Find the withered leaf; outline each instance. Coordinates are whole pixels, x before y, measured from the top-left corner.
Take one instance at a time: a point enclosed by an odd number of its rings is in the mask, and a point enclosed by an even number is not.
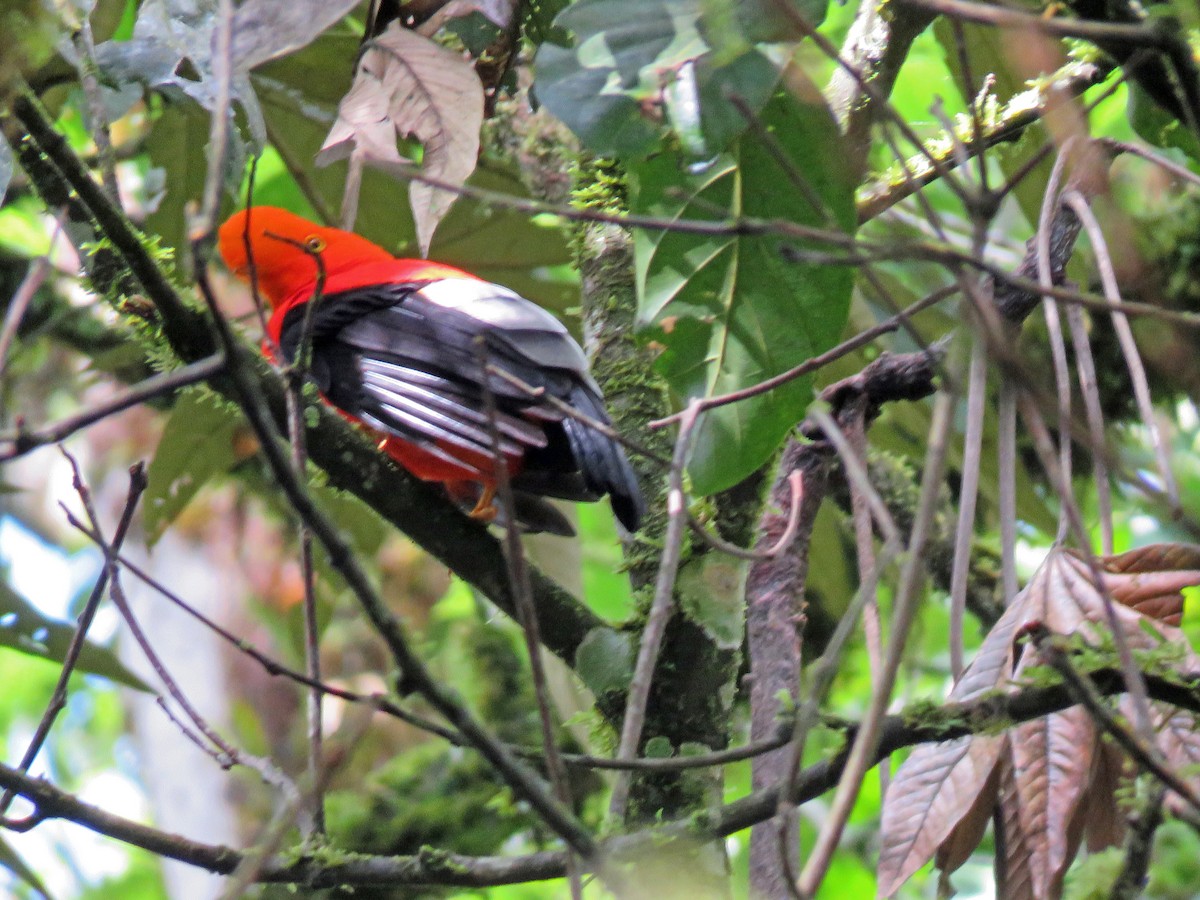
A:
[[[1076,852],[1082,835],[1071,828],[1091,780],[1096,741],[1096,730],[1087,711],[1079,706],[1021,724],[1012,732],[1010,744],[1016,808],[1030,853],[1029,867],[1034,895],[1039,897],[1052,895],[1052,886],[1059,883]]]
[[[974,736],[917,747],[901,767],[888,789],[884,806],[881,830],[883,837],[877,873],[879,895],[889,896],[932,856],[957,825],[973,809],[977,797],[987,784],[1006,740],[1005,736]]]
[[[946,839],[941,842],[935,858],[937,868],[945,875],[951,874],[964,864],[981,841],[991,820],[997,797],[998,781],[1005,764],[994,766],[990,777],[965,815],[960,819]]]
[[[478,12],[498,27],[507,28],[510,24],[516,8],[516,0],[451,0],[443,9],[443,14],[449,17],[461,17],[469,15],[473,12]]]
[[[245,0],[235,9],[230,57],[235,70],[248,70],[277,57],[285,55],[308,45],[320,34],[340,20],[358,4],[356,0]]]
[[[353,85],[339,105],[338,117],[316,159],[319,166],[349,156],[352,163],[346,191],[352,199],[343,226],[351,227],[357,203],[356,163],[370,165],[402,177],[411,171],[411,163],[400,154],[396,141],[412,136],[423,145],[421,173],[452,186],[462,186],[476,167],[483,114],[483,87],[468,60],[409,30],[394,20],[383,34],[372,41],[361,59]],[[409,186],[409,197],[421,253],[426,255],[435,230],[455,199],[456,194],[412,179]]]
[[[1118,790],[1134,773],[1132,762],[1112,741],[1103,740],[1098,742],[1096,769],[1083,815],[1088,852],[1097,852],[1108,847],[1117,846],[1124,840],[1127,829],[1127,822],[1119,807],[1116,797]]]
[[[951,869],[970,854],[969,838],[981,835],[982,807],[998,798],[1003,835],[998,839],[1006,896],[1037,898],[1055,896],[1087,830],[1090,846],[1119,840],[1124,828],[1113,795],[1121,776],[1121,755],[1099,738],[1099,730],[1083,707],[1074,707],[1013,728],[1006,736],[982,735],[918,747],[898,770],[885,797],[878,876],[879,894],[889,896],[936,852],[940,862]],[[1040,569],[985,638],[979,651],[951,692],[951,699],[969,700],[991,690],[1015,691],[1014,678],[1041,662],[1036,646],[1017,647],[1016,637],[1035,622],[1055,633],[1102,637],[1108,629],[1106,590],[1123,637],[1133,648],[1146,650],[1167,642],[1181,648],[1188,671],[1200,671],[1200,657],[1191,651],[1176,624],[1182,609],[1181,588],[1200,583],[1200,549],[1183,545],[1160,545],[1098,560],[1103,591],[1093,582],[1093,570],[1085,559],[1059,548],[1051,550]],[[1177,768],[1200,763],[1200,741],[1191,718],[1166,708],[1156,710],[1163,755]]]
[[[1157,703],[1156,710],[1162,718],[1158,734],[1157,745],[1170,766],[1187,781],[1194,785],[1200,782],[1200,731],[1196,714]],[[1170,791],[1164,800],[1169,811],[1178,811],[1187,805],[1186,801],[1174,791]]]
[[[1150,544],[1120,554],[1098,557],[1097,561],[1105,572],[1116,573],[1161,572],[1189,570],[1200,570],[1200,545],[1177,543]],[[1072,553],[1077,559],[1079,554]]]
[[[1178,625],[1182,617],[1183,602],[1182,589],[1200,582],[1200,546],[1184,544],[1157,544],[1109,557],[1099,557],[1096,561],[1103,575],[1105,587],[1113,599],[1149,617],[1170,625]],[[1073,553],[1070,558],[1075,568],[1082,571],[1090,586],[1090,572],[1086,561]]]
[[[997,826],[1000,832],[996,837],[997,857],[996,861],[997,877],[997,894],[1009,900],[1033,900],[1035,896],[1031,869],[1033,858],[1033,850],[1030,836],[1025,832],[1023,819],[1020,813],[1017,787],[1011,762],[1011,740],[1001,757],[999,766]]]

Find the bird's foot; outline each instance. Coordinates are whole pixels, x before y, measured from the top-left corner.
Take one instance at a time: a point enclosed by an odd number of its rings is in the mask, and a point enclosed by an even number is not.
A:
[[[475,506],[468,514],[469,518],[488,524],[494,521],[499,513],[494,501],[496,490],[494,486],[485,485],[481,494]]]

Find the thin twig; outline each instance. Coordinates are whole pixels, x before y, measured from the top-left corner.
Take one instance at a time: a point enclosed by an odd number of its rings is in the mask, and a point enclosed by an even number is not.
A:
[[[1050,343],[1056,385],[1059,438],[1059,461],[1063,482],[1069,485],[1071,481],[1072,447],[1071,436],[1071,389],[1064,341],[1057,306],[1045,296],[1042,305]],[[1053,284],[1050,256],[1050,242],[1051,220],[1054,211],[1058,208],[1061,179],[1075,141],[1070,137],[1064,144],[1056,159],[1043,194],[1036,237],[1038,282],[1044,290]],[[1062,541],[1067,531],[1066,504],[1060,507],[1056,541]]]
[[[1084,401],[1085,412],[1091,443],[1091,455],[1093,463],[1093,478],[1097,495],[1097,509],[1101,534],[1101,552],[1107,555],[1114,554],[1114,533],[1112,497],[1104,429],[1104,419],[1094,359],[1082,311],[1077,307],[1067,307],[1067,316],[1076,362],[1080,393]]]
[[[121,411],[198,383],[210,380],[224,371],[225,359],[222,353],[172,371],[153,376],[110,399],[37,430],[26,430],[22,428],[0,435],[0,444],[11,444],[8,448],[0,451],[0,462],[9,461],[44,445],[60,442],[78,431]]]
[[[1179,507],[1178,487],[1172,470],[1169,451],[1156,418],[1145,369],[1127,318],[1119,309],[1113,308],[1111,318],[1130,376],[1138,408],[1145,426],[1150,434],[1167,498],[1174,509]],[[1064,193],[1062,202],[1073,210],[1080,220],[1092,246],[1106,299],[1115,304],[1121,301],[1120,290],[1100,225],[1085,197],[1076,190],[1069,190]]]
[[[1185,166],[1175,162],[1151,148],[1135,143],[1123,141],[1111,138],[1095,138],[1096,142],[1116,153],[1125,153],[1135,155],[1152,163],[1173,175],[1180,180],[1187,181],[1195,187],[1200,187],[1200,175],[1192,171]]]
[[[9,301],[0,335],[0,383],[3,382],[9,362],[9,350],[30,304],[51,270],[51,256],[62,230],[62,226],[66,213],[65,209],[58,213],[47,251],[32,263]]]
[[[90,530],[68,510],[64,510],[69,524],[76,529],[95,536],[97,544],[105,556],[105,562],[109,575],[109,595],[147,661],[169,694],[208,742],[209,746],[202,746],[208,754],[210,746],[217,748],[218,754],[214,757],[224,770],[239,762],[240,753],[231,745],[204,719],[182,691],[161,660],[134,615],[119,584],[118,563],[113,546],[107,543],[100,532],[98,523],[92,519]],[[88,518],[93,519],[89,510]]]
[[[938,397],[934,408],[917,512],[911,529],[906,562],[902,572],[893,607],[893,627],[889,639],[882,678],[873,690],[863,724],[855,738],[828,816],[823,824],[814,847],[798,880],[797,889],[803,897],[812,897],[823,880],[866,772],[876,762],[880,725],[891,693],[918,604],[919,587],[924,571],[924,550],[933,523],[948,445],[948,439],[956,398],[952,383]]]
[[[803,496],[803,474],[798,471],[791,471],[787,479],[790,491],[790,502],[788,518],[784,531],[773,545],[761,550],[748,550],[726,541],[711,532],[689,512],[688,519],[694,533],[700,537],[711,547],[723,553],[747,560],[766,560],[774,558],[790,547],[798,533]]]
[[[851,506],[859,582],[868,592],[863,604],[861,617],[866,645],[871,683],[873,687],[879,683],[883,666],[883,631],[876,588],[879,567],[875,552],[871,510],[871,502],[883,504],[867,478],[850,477]],[[861,397],[841,417],[847,421],[846,436],[847,450],[839,449],[844,467],[862,468],[865,475],[868,462],[866,408],[865,397]],[[886,795],[890,773],[887,765],[879,767],[881,797]],[[893,524],[891,532],[880,529],[889,545],[896,547],[899,541],[898,529]],[[837,435],[836,429],[824,428],[826,436]]]
[[[326,270],[323,255],[305,244],[267,231],[264,236],[293,245],[312,259],[316,270],[313,291],[305,305],[299,341],[293,358],[285,371],[287,390],[285,394],[288,435],[295,478],[302,481],[307,478],[307,453],[304,417],[304,390],[311,364],[313,329],[317,311],[324,297]],[[311,530],[299,516],[297,526],[304,597],[303,601],[306,673],[314,684],[321,683],[320,641]],[[309,785],[314,792],[308,810],[311,820],[311,838],[319,842],[324,840],[326,828],[322,789],[323,693],[315,686],[308,691],[306,706],[308,733],[307,763]],[[253,242],[249,241],[249,215],[243,239],[251,249]],[[257,296],[257,269],[251,264],[251,275]]]
[[[440,737],[457,746],[469,747],[470,743],[458,732],[411,712],[379,693],[363,694],[323,682],[314,681],[303,672],[291,668],[277,661],[207,616],[123,554],[116,554],[116,558],[123,568],[237,650],[256,662],[271,676],[286,678],[301,686],[318,689],[324,694],[348,702],[367,706],[436,736]],[[76,522],[75,526],[86,537],[99,545],[99,537],[84,524]],[[602,767],[612,764],[610,759],[596,757]]]
[[[106,565],[98,577],[91,593],[78,618],[76,628],[63,659],[58,678],[46,709],[33,734],[17,767],[17,772],[26,773],[35,759],[59,714],[66,704],[68,681],[75,668],[97,609],[108,585],[109,569]],[[130,468],[130,484],[125,503],[112,540],[114,550],[119,549],[126,537],[139,500],[146,487],[145,469],[141,462]],[[64,448],[63,453],[73,468],[76,490],[85,497],[87,489],[83,482],[77,462]],[[6,789],[0,799],[0,818],[5,815],[14,797],[12,789]]]
[[[572,807],[570,784],[558,744],[546,675],[541,654],[541,640],[536,607],[532,595],[523,547],[518,526],[515,500],[507,460],[503,448],[495,397],[487,378],[483,378],[482,392],[490,436],[496,490],[506,514],[505,541],[511,589],[529,660],[530,670],[539,717],[543,752],[551,784],[558,799],[567,809]],[[568,871],[572,900],[582,900],[582,887],[577,859],[574,853],[568,853]],[[481,336],[476,339],[475,348],[480,369],[488,369],[486,337]]]
[[[951,674],[956,681],[964,669],[964,621],[981,465],[983,434],[986,415],[988,359],[987,342],[979,326],[972,330],[966,409],[966,427],[963,442],[961,479],[950,585],[950,652]]]
[[[1019,593],[1019,583],[1016,566],[1017,499],[1016,476],[1017,457],[1016,444],[1016,386],[1007,378],[1000,378],[997,411],[998,516],[1000,523],[1001,553],[1001,580],[1003,600],[1006,606]]]
[[[673,610],[673,592],[687,525],[687,503],[683,488],[683,477],[693,435],[700,413],[700,401],[693,400],[689,403],[677,437],[668,482],[667,504],[669,516],[653,599],[642,634],[638,655],[627,696],[625,714],[615,760],[635,759],[640,744],[654,671],[666,626]],[[608,812],[615,822],[624,819],[631,781],[627,772],[617,778]]]

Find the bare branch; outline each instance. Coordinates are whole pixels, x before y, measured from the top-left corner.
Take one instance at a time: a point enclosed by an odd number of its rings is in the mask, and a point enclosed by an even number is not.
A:
[[[93,589],[78,618],[77,627],[64,657],[57,681],[46,710],[34,732],[16,770],[23,774],[28,771],[66,702],[68,680],[73,673],[89,629],[109,582],[109,569],[106,565],[98,577]],[[146,487],[144,466],[139,462],[130,469],[130,484],[125,505],[113,536],[112,547],[116,550],[120,548],[128,532],[139,500]],[[82,497],[86,497],[86,490],[74,459],[68,453],[67,457],[74,469],[76,488]],[[0,798],[0,817],[4,816],[14,797],[13,791],[7,788]]]

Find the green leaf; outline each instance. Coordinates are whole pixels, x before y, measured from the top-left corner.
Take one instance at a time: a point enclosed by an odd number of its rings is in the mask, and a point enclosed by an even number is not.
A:
[[[737,45],[799,41],[824,20],[829,0],[720,0],[702,0],[706,36],[710,43],[724,52]]]
[[[693,559],[680,569],[677,581],[681,609],[687,617],[699,625],[717,647],[727,650],[736,650],[742,646],[746,617],[745,586],[749,562],[719,554],[709,553]]]
[[[674,755],[674,750],[669,739],[662,736],[656,736],[651,738],[646,742],[643,753],[645,758],[655,758],[662,759],[669,758]]]
[[[161,196],[146,222],[147,233],[159,236],[164,245],[174,248],[177,260],[188,259],[185,229],[184,206],[201,196],[207,172],[207,144],[209,132],[209,116],[203,109],[193,104],[166,104],[146,136],[146,149],[152,165],[164,171],[164,184],[171,186]]]
[[[1200,160],[1200,141],[1186,125],[1171,115],[1155,102],[1140,85],[1130,82],[1129,87],[1129,101],[1128,114],[1130,123],[1139,136],[1155,146],[1166,149],[1175,148],[1188,156],[1194,170]]]
[[[49,898],[49,893],[35,871],[29,867],[16,851],[0,836],[0,867],[9,870],[17,878],[28,885],[43,897]]]
[[[641,231],[634,235],[641,321],[645,333],[664,348],[658,366],[675,392],[686,399],[719,395],[760,383],[835,345],[846,323],[852,278],[849,268],[791,262],[781,254],[782,238]],[[673,157],[663,154],[631,169],[635,211],[666,219],[713,219],[712,209],[728,210],[728,215],[787,220],[801,224],[831,227],[825,210],[818,211],[755,133],[744,134],[737,147],[701,175],[682,172]],[[795,379],[765,394],[707,412],[699,423],[689,470],[696,491],[705,495],[729,487],[762,465],[804,413],[811,398],[811,379]],[[765,108],[762,121],[779,149],[824,205],[835,226],[851,232],[854,222],[853,192],[835,124],[826,107],[802,103],[780,90]]]
[[[658,98],[661,75],[703,55],[709,49],[698,31],[699,5],[695,0],[645,0],[639,4],[634,16],[626,0],[580,0],[558,16],[554,24],[575,33],[574,47],[543,44],[536,57],[537,97],[594,152],[626,158],[635,157],[654,148],[660,126],[643,112],[641,100]]]
[[[655,0],[638,4],[638,14],[631,17],[626,0],[580,0],[558,16],[554,23],[574,34],[573,46],[542,45],[537,56],[536,96],[595,153],[634,160],[655,150],[669,123],[682,147],[696,160],[709,159],[749,127],[745,116],[729,98],[732,94],[755,112],[767,101],[778,77],[777,66],[755,48],[766,42],[797,41],[824,18],[826,0],[786,0],[793,12],[785,12],[781,0]]]
[[[74,624],[60,621],[44,615],[15,592],[7,583],[0,581],[0,646],[36,657],[62,663],[76,629]],[[85,643],[78,658],[77,667],[79,671],[101,676],[139,690],[149,690],[148,686],[124,666],[112,651],[89,641]]]
[[[242,419],[240,412],[233,407],[218,400],[211,393],[190,389],[181,395],[169,418],[147,473],[148,484],[143,503],[143,522],[149,546],[153,546],[200,489],[215,475],[228,471],[239,459],[234,438]]]
[[[612,691],[625,691],[633,674],[634,650],[630,635],[603,626],[589,631],[576,651],[575,670],[590,690],[598,697]]]

